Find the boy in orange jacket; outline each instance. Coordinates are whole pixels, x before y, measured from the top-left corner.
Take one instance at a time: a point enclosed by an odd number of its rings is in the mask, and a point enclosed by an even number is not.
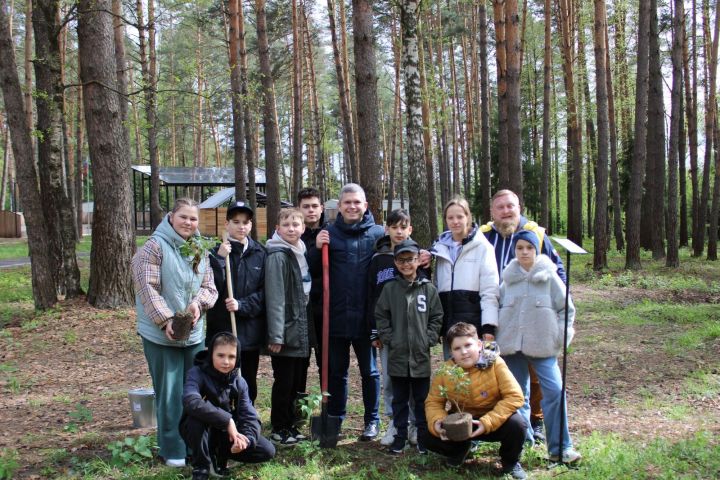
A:
[[[503,474],[508,474],[517,479],[523,479],[527,477],[519,461],[527,429],[525,421],[517,412],[524,402],[522,390],[502,359],[497,354],[490,342],[483,343],[479,340],[476,327],[471,324],[461,322],[452,326],[445,337],[451,348],[451,358],[446,364],[461,366],[470,379],[470,386],[467,392],[456,392],[452,379],[445,375],[436,375],[433,379],[429,394],[425,402],[425,411],[429,431],[419,440],[427,449],[446,456],[448,463],[454,466],[462,465],[471,447],[471,440],[501,442],[499,453],[501,458]],[[470,439],[460,442],[450,441],[445,435],[443,421],[450,412],[446,411],[447,399],[473,416],[473,431]],[[441,395],[441,386],[447,397]]]

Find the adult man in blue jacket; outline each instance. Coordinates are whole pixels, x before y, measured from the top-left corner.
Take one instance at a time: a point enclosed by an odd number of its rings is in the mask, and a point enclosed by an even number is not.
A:
[[[514,234],[522,230],[534,231],[540,240],[540,253],[547,255],[557,266],[557,273],[561,280],[566,284],[566,274],[562,260],[545,233],[545,229],[522,215],[518,196],[512,190],[499,190],[491,199],[491,213],[492,221],[481,226],[481,230],[495,250],[495,255],[499,274],[502,282],[502,273],[506,265],[515,257],[515,253],[511,246]],[[543,428],[543,414],[540,405],[542,394],[538,380],[532,367],[530,372],[531,384],[531,393],[530,397],[531,413],[531,419],[534,441],[544,442],[545,438]]]
[[[375,440],[379,432],[379,373],[376,366],[376,351],[371,345],[369,326],[366,320],[367,286],[368,267],[374,252],[374,245],[377,239],[384,235],[384,227],[376,225],[372,213],[367,210],[368,205],[364,191],[358,184],[350,183],[342,187],[338,207],[339,213],[334,223],[317,235],[316,248],[321,249],[323,244],[329,243],[330,271],[330,335],[328,352],[329,374],[328,388],[330,395],[328,403],[328,414],[345,418],[348,393],[348,372],[350,360],[350,346],[352,346],[361,372],[365,428],[359,439],[365,441]]]

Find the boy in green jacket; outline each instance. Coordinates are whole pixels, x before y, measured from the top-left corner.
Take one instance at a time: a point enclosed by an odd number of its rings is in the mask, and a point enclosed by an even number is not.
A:
[[[392,403],[393,421],[396,432],[394,440],[388,451],[392,454],[400,454],[407,447],[409,403],[411,391],[415,404],[415,425],[420,439],[428,429],[423,406],[429,390],[431,371],[431,359],[430,348],[437,343],[440,330],[442,326],[443,311],[436,288],[430,281],[417,275],[420,251],[418,244],[412,240],[405,240],[394,247],[394,261],[399,274],[395,279],[385,285],[375,308],[375,315],[379,335],[384,347],[388,349],[388,371],[392,381],[393,399]],[[426,453],[425,445],[419,440],[417,447],[420,453]]]
[[[274,235],[265,243],[268,253],[265,266],[265,285],[267,328],[267,349],[271,356],[274,381],[271,396],[271,415],[272,433],[269,438],[275,444],[282,447],[293,445],[307,438],[295,426],[299,420],[296,408],[296,402],[300,393],[304,393],[312,339],[308,321],[307,308],[311,286],[311,277],[306,257],[306,248],[301,239],[305,226],[302,212],[294,208],[280,210]]]

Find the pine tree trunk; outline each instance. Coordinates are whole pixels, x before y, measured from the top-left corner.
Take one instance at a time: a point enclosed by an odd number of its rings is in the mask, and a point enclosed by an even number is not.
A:
[[[113,52],[113,27],[110,0],[81,0],[78,9],[78,34],[82,81],[84,86],[84,106],[90,156],[94,167],[94,189],[95,207],[93,221],[93,240],[90,257],[91,270],[88,302],[98,308],[116,308],[134,304],[130,265],[135,246],[131,217],[132,197],[128,146],[123,136],[114,134],[122,128],[120,98],[112,89],[116,89],[116,67]]]
[[[506,21],[504,7],[504,1],[493,0],[493,15],[495,30],[495,34],[497,85],[498,137],[498,189],[510,188],[509,142],[508,133],[508,65],[506,41]]]
[[[637,54],[638,61],[637,66],[634,133],[634,143],[632,160],[628,206],[626,217],[626,236],[627,240],[626,261],[625,268],[630,269],[641,269],[640,252],[640,219],[643,181],[645,172],[646,150],[648,102],[649,50],[650,12],[651,0],[640,0]]]
[[[401,7],[401,20],[403,51],[402,56],[404,79],[405,103],[407,119],[406,127],[407,135],[408,185],[410,208],[415,234],[414,239],[421,245],[430,245],[434,232],[431,232],[429,214],[427,206],[429,201],[427,187],[426,167],[424,158],[422,106],[418,41],[418,10],[419,2],[415,0],[403,0]]]
[[[347,161],[349,168],[349,176],[351,181],[355,181],[360,177],[354,170],[356,163],[356,147],[349,101],[346,94],[346,79],[340,54],[340,48],[338,43],[336,23],[335,22],[335,5],[334,0],[328,0],[328,12],[334,61],[338,86],[340,110],[342,120],[344,141],[348,156]]]
[[[2,90],[5,109],[7,113],[7,123],[10,131],[13,154],[16,163],[18,187],[27,229],[29,251],[31,260],[32,291],[35,308],[43,310],[52,307],[57,301],[57,297],[52,272],[53,268],[49,245],[51,241],[48,235],[43,210],[44,203],[38,188],[38,176],[32,152],[32,143],[22,91],[17,73],[18,69],[14,56],[14,44],[9,26],[6,0],[0,0],[0,86]]]
[[[75,167],[76,173],[74,181],[74,188],[77,201],[76,206],[76,216],[77,232],[78,238],[82,238],[83,234],[83,178],[84,174],[83,163],[84,134],[83,123],[83,104],[82,87],[77,87],[76,127],[75,138],[76,142],[75,159]],[[78,71],[80,66],[79,58],[78,60]],[[124,142],[128,143],[127,136]]]
[[[651,0],[651,9],[649,47],[650,51],[649,66],[648,112],[647,135],[647,161],[645,178],[647,207],[646,212],[641,218],[641,230],[649,234],[647,247],[651,249],[653,259],[664,258],[665,254],[664,248],[665,212],[665,115],[663,95],[663,81],[660,60],[657,8],[657,0]]]
[[[309,96],[311,104],[312,130],[312,142],[316,157],[314,167],[310,165],[310,161],[308,161],[308,184],[317,186],[320,190],[322,199],[326,198],[325,193],[324,181],[325,173],[325,160],[326,156],[323,146],[323,136],[321,110],[318,98],[313,49],[307,13],[303,5],[302,12],[305,40],[305,56],[306,68],[309,78],[310,89]]]
[[[54,261],[54,275],[57,292],[61,298],[76,296],[81,293],[80,274],[75,253],[76,237],[75,214],[67,183],[64,154],[63,122],[64,86],[62,82],[60,60],[61,56],[60,45],[59,3],[43,0],[36,3],[33,12],[33,25],[35,37],[35,61],[37,124],[36,128],[39,133],[38,142],[38,163],[41,191],[46,201],[44,209],[51,243],[51,250]]]
[[[672,65],[671,114],[668,163],[667,222],[667,249],[666,266],[675,268],[679,266],[677,234],[677,175],[679,159],[679,149],[680,127],[682,119],[682,65],[682,49],[684,33],[683,27],[684,7],[684,0],[674,0],[674,15],[672,25],[673,34],[671,55]]]
[[[550,225],[550,140],[550,125],[552,66],[551,21],[551,0],[544,0],[544,51],[543,74],[543,103],[542,158],[541,178],[540,187],[540,224],[546,226]]]
[[[689,41],[686,40],[684,47],[684,73],[686,88],[687,119],[688,129],[688,138],[690,158],[691,196],[691,231],[693,254],[697,247],[699,229],[698,225],[699,217],[699,197],[698,166],[697,99],[697,82],[696,9],[695,1],[693,0],[691,13],[692,51],[692,70],[690,69]]]
[[[373,26],[373,19],[372,0],[353,0],[353,37],[355,68],[355,74],[358,145],[359,177],[366,194],[369,208],[377,222],[382,222],[382,166],[378,144],[378,115],[377,76]]]
[[[25,9],[25,24],[24,47],[24,70],[25,74],[24,83],[24,103],[25,107],[26,123],[30,131],[34,131],[33,100],[32,94],[33,90],[32,73],[33,67],[32,63],[33,55],[33,40],[32,36],[33,28],[32,20],[33,16],[33,0],[26,0]],[[30,145],[31,150],[34,150],[34,139]]]
[[[275,102],[273,81],[267,32],[265,8],[265,0],[256,0],[256,17],[257,39],[263,98],[263,131],[266,167],[266,185],[267,203],[268,237],[280,210],[280,183],[279,172],[278,143],[275,114]]]
[[[148,17],[147,24],[144,23],[144,13],[142,0],[137,0],[136,5],[138,24],[138,32],[139,50],[145,106],[145,120],[147,124],[147,135],[149,159],[151,169],[150,190],[150,215],[151,225],[153,229],[162,221],[162,208],[160,202],[160,190],[159,163],[157,147],[155,91],[156,87],[155,51],[155,34],[153,0],[148,0]],[[147,31],[147,46],[146,43],[146,29]]]
[[[479,158],[480,162],[479,174],[480,180],[480,205],[483,218],[490,218],[491,180],[490,126],[490,104],[487,41],[488,34],[487,29],[487,15],[485,2],[481,2],[478,8],[478,24],[480,75],[480,102],[481,133]]]
[[[423,46],[421,38],[418,38],[418,54],[422,109],[422,126],[424,150],[427,196],[428,220],[430,228],[430,237],[433,238],[437,235],[437,218],[436,191],[434,169],[432,159],[432,148],[430,123],[429,100],[430,96],[428,92],[425,74],[424,53]],[[421,25],[420,20],[418,16],[418,25]],[[418,32],[423,31],[418,27]],[[409,191],[411,184],[408,183]],[[410,202],[412,206],[412,199]]]
[[[392,135],[390,147],[390,154],[389,177],[387,196],[387,204],[386,213],[389,214],[393,209],[393,202],[395,194],[396,146],[397,138],[402,129],[401,125],[400,88],[400,80],[402,39],[397,31],[396,22],[397,14],[394,8],[391,23],[391,36],[393,44],[393,52],[395,75],[395,80]]]
[[[228,0],[229,30],[229,57],[232,113],[233,139],[233,161],[235,176],[234,180],[235,186],[235,199],[241,201],[246,200],[246,164],[245,155],[243,114],[245,109],[242,94],[242,85],[239,58],[240,27],[239,22],[240,16],[239,12],[241,0]]]
[[[522,138],[520,120],[520,80],[521,58],[521,48],[518,7],[518,0],[504,0],[505,36],[505,43],[507,63],[507,138],[508,146],[507,155],[509,179],[508,187],[517,194],[522,202],[523,198],[523,182],[521,148]]]
[[[257,126],[253,112],[248,103],[243,110],[243,121],[245,141],[245,156],[247,168],[247,200],[254,211],[257,207],[257,202],[255,172],[255,166],[257,165],[258,151],[255,140],[257,133]],[[244,18],[244,8],[243,3],[241,0],[238,5],[238,39],[240,70],[241,90],[242,98],[247,100],[248,92],[247,55],[245,39]],[[255,221],[251,233],[252,238],[257,240],[257,227]],[[245,192],[244,188],[242,194],[245,199]]]
[[[595,271],[607,269],[607,252],[608,248],[607,227],[608,183],[608,155],[609,133],[608,98],[607,80],[606,76],[607,68],[605,63],[607,59],[606,44],[606,11],[605,0],[594,0],[594,43],[596,82],[597,130],[597,156],[595,182],[595,203],[594,246],[593,267]]]
[[[297,0],[292,0],[292,16],[293,50],[292,54],[293,64],[292,86],[293,108],[292,153],[292,177],[293,179],[291,197],[295,199],[303,184],[302,174],[303,152],[303,99],[302,86],[303,70],[302,66],[303,54],[303,43],[299,17],[300,15],[297,4]]]
[[[590,106],[592,102],[589,85],[585,52],[585,31],[581,16],[578,12],[578,66],[580,79],[579,80],[583,93],[583,107],[587,140],[586,147],[587,157],[585,173],[586,217],[587,231],[588,237],[593,238],[592,191],[592,179],[594,170],[593,165],[593,161],[597,154],[597,144],[595,128]]]
[[[613,220],[613,229],[616,245],[616,250],[620,251],[624,250],[624,239],[622,225],[621,200],[620,190],[617,145],[618,145],[616,119],[615,114],[615,97],[613,89],[612,72],[610,65],[610,49],[608,27],[606,20],[605,29],[606,73],[608,104],[609,133],[610,145],[610,167]]]
[[[582,156],[581,133],[579,125],[573,69],[574,51],[573,47],[571,23],[573,18],[571,5],[568,0],[557,0],[558,22],[560,26],[561,51],[563,60],[563,73],[567,103],[568,156],[567,193],[568,220],[567,229],[568,238],[578,244],[582,246]]]

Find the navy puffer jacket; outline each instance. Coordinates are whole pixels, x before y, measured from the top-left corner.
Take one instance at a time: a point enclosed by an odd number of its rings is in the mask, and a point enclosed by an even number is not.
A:
[[[255,446],[261,430],[260,419],[249,398],[247,384],[239,373],[240,359],[240,347],[238,346],[235,368],[227,374],[220,372],[213,367],[212,361],[214,336],[208,350],[203,350],[196,355],[195,366],[188,371],[183,390],[183,413],[180,423],[180,431],[184,431],[184,425],[187,418],[192,417],[209,426],[222,431],[227,431],[227,427],[231,418],[235,420],[237,430],[248,438],[251,449]]]
[[[376,225],[371,211],[366,211],[360,222],[351,224],[345,223],[341,215],[338,215],[336,221],[327,228],[330,235],[330,336],[340,338],[352,339],[361,337],[368,338],[370,332],[366,316],[368,273],[368,268],[374,253],[375,241],[384,235],[384,227]]]

